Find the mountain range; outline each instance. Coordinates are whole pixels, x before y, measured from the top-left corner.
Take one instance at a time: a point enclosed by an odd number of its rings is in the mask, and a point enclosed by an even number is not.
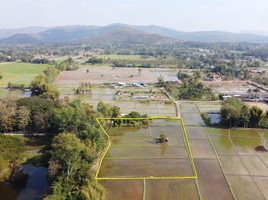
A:
[[[177,31],[172,29],[153,25],[147,26],[139,26],[123,24],[112,24],[105,26],[87,26],[79,25],[56,27],[31,27],[19,29],[0,29],[0,43],[7,44],[23,44],[28,43],[51,42],[57,42],[72,41],[86,43],[157,43],[168,42],[168,43],[180,42],[181,40],[188,41],[215,42],[268,42],[268,36],[262,32],[262,35],[253,34],[248,31],[240,33],[235,33],[220,31],[210,31],[188,32]]]

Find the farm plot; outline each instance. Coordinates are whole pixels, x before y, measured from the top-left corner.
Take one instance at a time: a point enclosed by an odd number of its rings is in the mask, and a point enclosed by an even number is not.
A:
[[[182,113],[199,113],[199,111],[195,104],[193,103],[180,103],[180,104],[182,108]]]
[[[211,135],[209,136],[219,156],[220,155],[237,155],[237,153],[231,142],[227,136],[221,136]]]
[[[240,156],[241,155],[254,155],[254,151],[255,147],[260,146],[258,145],[263,145],[261,138],[245,138],[231,137],[231,139],[237,150]]]
[[[126,160],[118,159],[120,160],[112,159],[103,159],[98,176],[100,178],[113,178],[118,177],[116,178],[145,177],[196,177],[192,169],[192,165],[189,159],[130,159]]]
[[[165,127],[161,126],[157,127],[153,126],[155,127],[150,127],[150,131],[152,136],[160,136],[160,133],[161,135],[162,131],[165,131],[168,135],[169,136],[180,136],[182,137],[183,135],[181,126],[163,126]]]
[[[117,82],[132,83],[139,82],[152,83],[156,83],[157,81],[157,76],[152,73],[149,69],[143,69],[142,74],[141,72],[140,76],[137,68],[118,68],[114,69],[111,67],[80,67],[78,70],[74,71],[66,71],[61,73],[55,83],[55,85],[71,85],[78,84],[81,82],[89,82],[95,84],[102,84],[105,82]],[[132,73],[135,76],[131,77]],[[87,73],[87,68],[89,71],[89,73]]]
[[[170,178],[174,177],[195,177],[195,171],[193,165],[193,161],[190,155],[189,149],[186,138],[181,128],[178,124],[181,124],[180,120],[174,119],[153,119],[153,124],[157,124],[159,126],[143,127],[124,127],[106,128],[111,140],[111,146],[107,151],[102,160],[96,177],[104,179],[115,178],[122,178],[153,177],[157,178],[162,177]],[[168,143],[159,145],[156,141],[156,138],[162,133],[162,128],[168,135]],[[151,137],[147,135],[151,133]]]
[[[247,82],[245,81],[223,81],[221,82],[204,82],[204,84],[212,88],[215,93],[233,94],[247,94],[248,89],[252,89],[251,90],[255,88],[254,86],[247,84]],[[261,90],[261,93],[265,93],[265,91]]]
[[[254,177],[254,179],[261,190],[265,198],[268,199],[268,177]]]
[[[188,114],[182,114],[182,118],[183,118],[184,125],[205,125],[205,124],[200,114],[199,113],[197,114],[198,113],[194,114],[190,114],[186,113]]]
[[[220,111],[221,106],[220,103],[216,102],[218,103],[210,102],[197,102],[195,103],[198,108],[199,108],[200,112],[213,113],[219,113]]]
[[[213,128],[205,127],[207,128],[205,128],[209,135],[215,135],[224,136],[228,136],[229,134],[229,130],[227,129]]]
[[[187,135],[188,139],[208,139],[204,129],[203,127],[194,127],[186,126],[185,128]]]
[[[240,157],[238,156],[220,156],[220,160],[223,166],[223,168],[226,174],[230,174],[245,175],[249,175],[248,171],[247,170]]]
[[[165,180],[147,180],[145,181],[146,187],[146,198],[144,199],[152,200],[150,199],[157,200],[163,200],[168,199],[173,200],[171,199],[192,200],[198,200],[199,198],[198,192],[195,183],[196,182],[192,179],[183,179],[169,180],[163,179]]]
[[[254,137],[259,138],[259,136],[257,132],[253,130],[230,130],[230,136],[233,137]]]
[[[148,126],[143,126],[145,127],[127,127],[115,128],[111,128],[106,131],[108,132],[110,136],[150,136],[150,131]]]
[[[142,200],[143,190],[143,181],[141,180],[99,180],[99,183],[103,185],[103,186],[106,190],[106,195],[105,199],[107,200],[124,199],[138,200]]]
[[[249,200],[256,199],[260,200],[264,199],[264,198],[260,191],[250,176],[241,176],[231,175],[227,175],[228,182],[229,182],[231,187],[233,190],[234,194],[237,199],[245,200]]]
[[[189,142],[193,157],[194,158],[212,158],[216,159],[216,156],[213,150],[209,141],[207,140],[191,140],[190,138]]]
[[[228,187],[227,183],[224,177],[219,164],[217,160],[196,159],[194,161],[196,165],[197,175],[198,173],[198,178],[197,180],[200,192],[203,199],[214,199],[221,200],[233,199],[232,196],[231,192]]]
[[[115,159],[118,158],[129,158],[133,159],[138,158],[182,158],[188,158],[187,149],[183,146],[172,147],[168,146],[156,146],[152,147],[123,147],[119,148],[115,147],[111,147],[108,151],[104,158],[106,159],[109,158]]]

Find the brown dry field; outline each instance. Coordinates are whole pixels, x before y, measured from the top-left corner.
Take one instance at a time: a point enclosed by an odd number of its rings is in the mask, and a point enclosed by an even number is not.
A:
[[[132,83],[139,82],[152,83],[156,83],[157,81],[157,76],[156,76],[149,70],[153,70],[148,68],[146,68],[142,69],[141,75],[139,77],[138,68],[117,68],[113,69],[112,67],[105,66],[103,67],[97,66],[95,67],[80,67],[78,70],[74,71],[67,71],[61,72],[58,78],[55,83],[55,85],[76,85],[82,82],[89,82],[95,84],[101,84],[105,82],[117,82]],[[89,73],[86,72],[87,69],[89,69]],[[130,77],[133,73],[134,77]]]

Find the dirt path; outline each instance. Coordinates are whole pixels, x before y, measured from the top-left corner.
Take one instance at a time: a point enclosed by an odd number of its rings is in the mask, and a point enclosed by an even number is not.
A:
[[[181,118],[182,118],[182,109],[178,101],[177,100],[174,104],[176,108],[176,117]]]

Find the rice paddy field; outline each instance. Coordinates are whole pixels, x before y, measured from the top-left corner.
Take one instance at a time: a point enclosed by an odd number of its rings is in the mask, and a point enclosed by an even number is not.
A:
[[[111,194],[115,195],[121,195],[119,199],[217,199],[268,199],[268,153],[256,152],[255,147],[261,145],[266,146],[268,139],[268,131],[259,129],[242,130],[213,128],[207,127],[200,116],[200,112],[217,113],[221,107],[217,104],[199,103],[181,103],[183,120],[198,178],[194,179],[160,179],[128,180],[101,180],[100,182],[107,190],[107,199],[111,199]],[[143,127],[124,129],[118,131],[114,129],[110,129],[111,137],[111,146],[104,159],[103,167],[100,175],[104,177],[112,175],[117,177],[120,174],[126,176],[131,176],[136,175],[143,176],[147,175],[154,176],[160,173],[167,175],[180,176],[190,174],[191,165],[187,162],[188,151],[185,145],[185,139],[180,125],[173,121],[160,120],[153,123],[148,128]],[[160,134],[163,127],[168,134],[169,142],[169,146],[156,146],[154,138]],[[122,190],[117,187],[113,187],[113,185],[122,184]],[[157,109],[157,105],[150,108]]]

